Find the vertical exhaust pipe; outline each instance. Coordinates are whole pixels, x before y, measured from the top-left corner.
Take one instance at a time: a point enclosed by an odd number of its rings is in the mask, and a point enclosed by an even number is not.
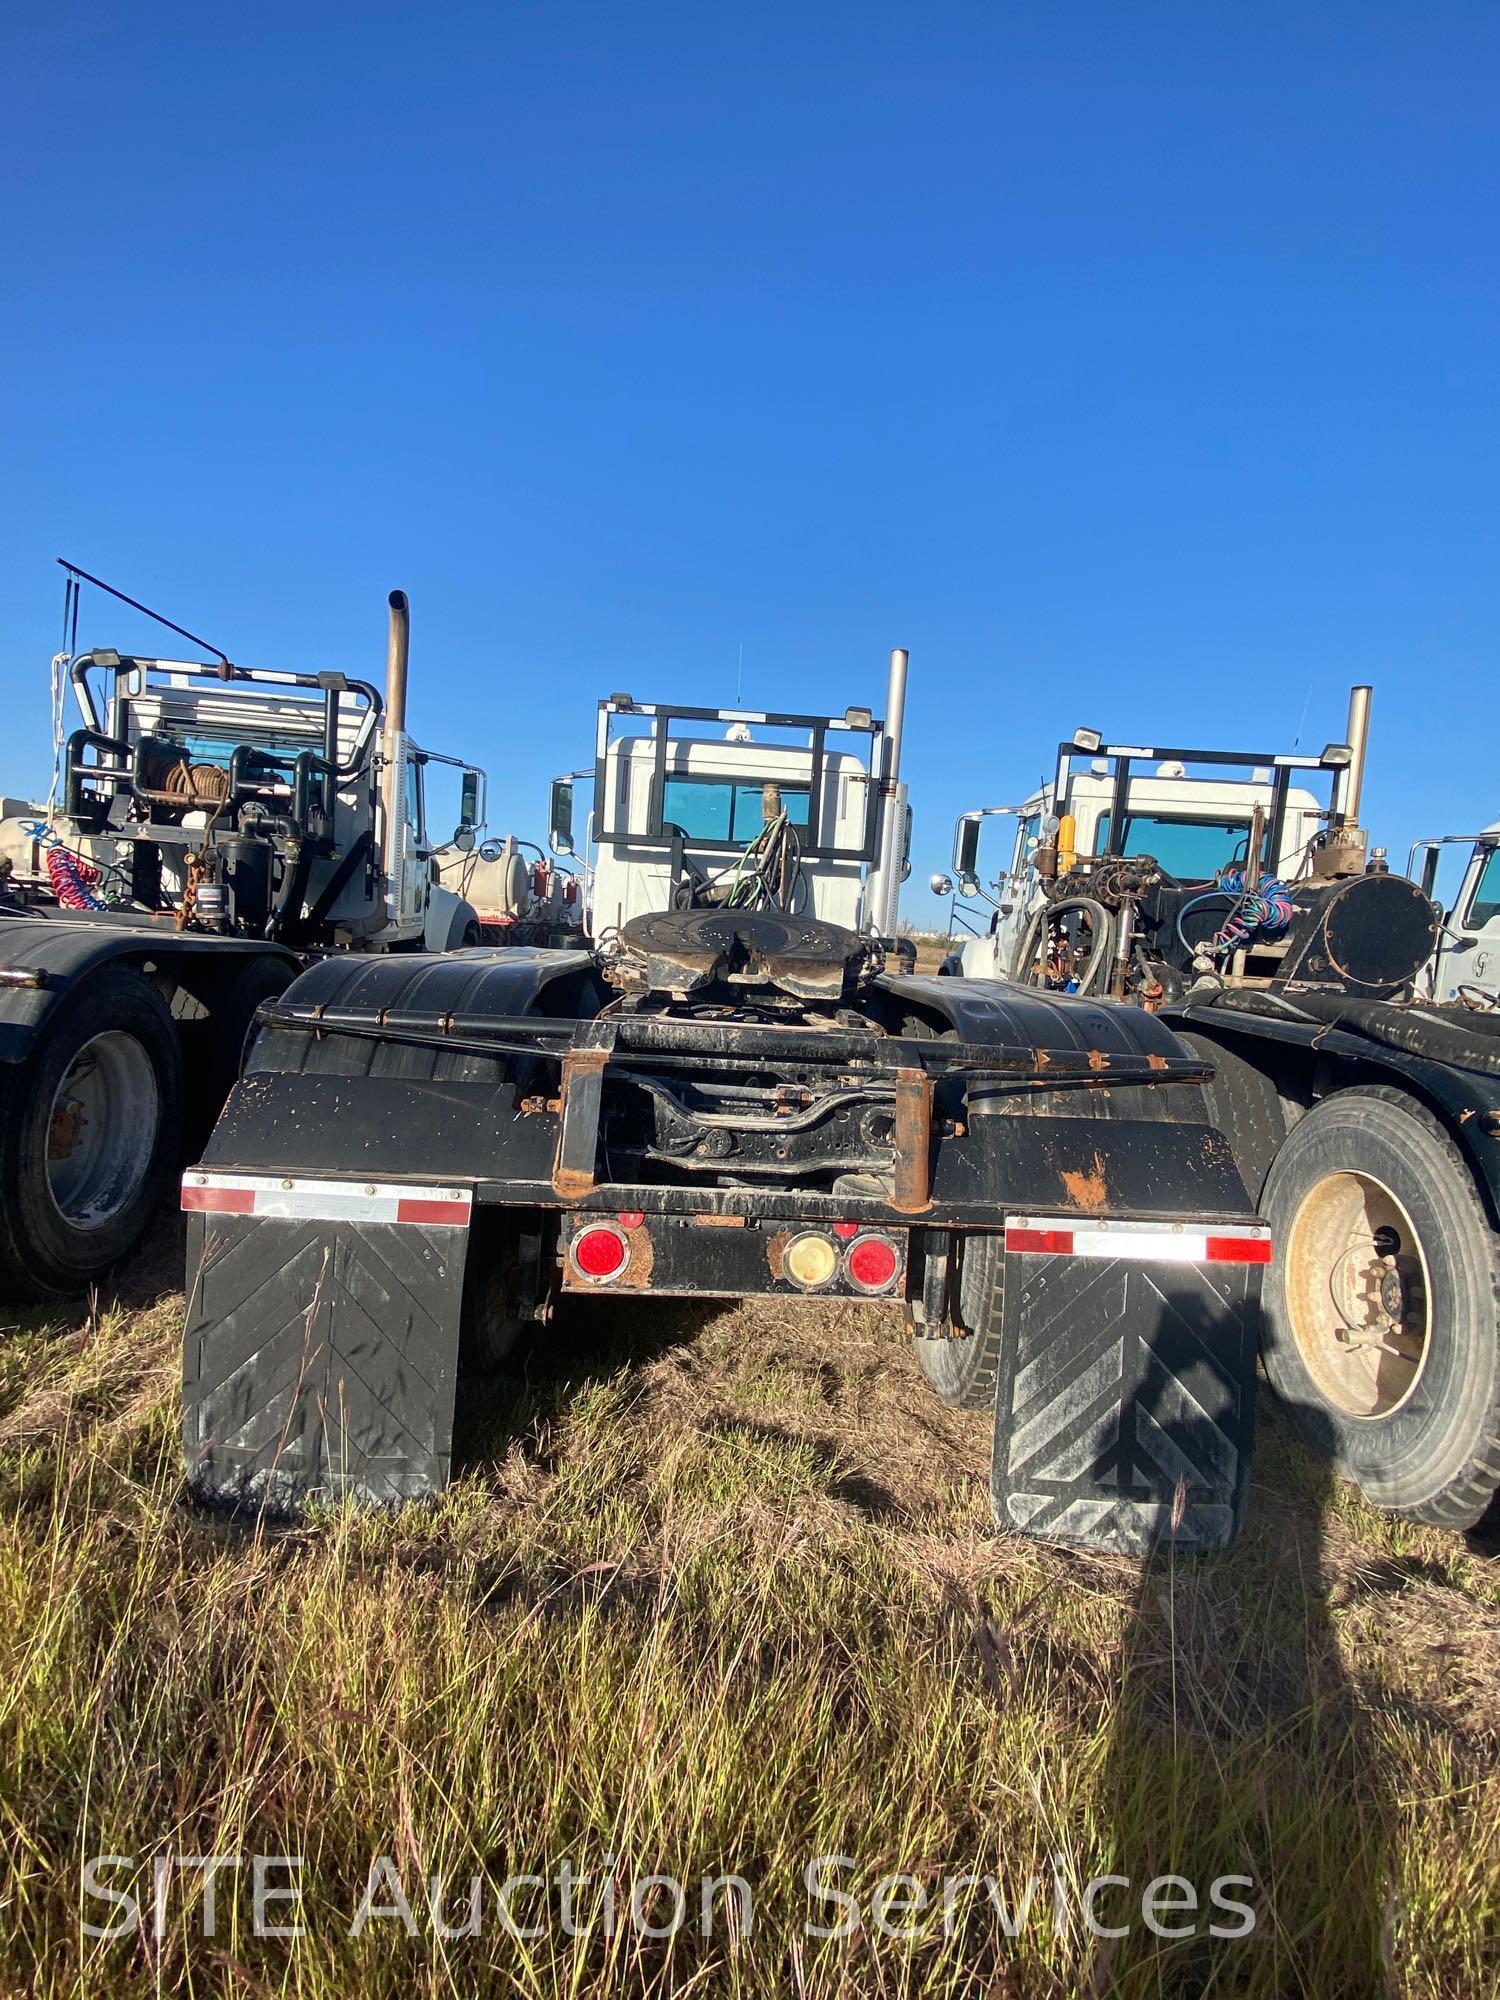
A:
[[[405,739],[410,629],[409,601],[404,591],[394,590],[389,593],[389,615],[383,743],[384,767],[382,782],[384,868],[395,917],[399,918],[406,812],[404,737]]]
[[[1341,788],[1340,815],[1344,824],[1358,826],[1360,817],[1372,696],[1370,685],[1358,685],[1351,688],[1346,739],[1351,749],[1351,760],[1345,771]]]
[[[907,649],[895,648],[890,656],[881,771],[879,777],[878,854],[869,885],[869,919],[871,928],[880,935],[893,935],[896,926],[901,880],[901,818],[899,780],[909,655]]]

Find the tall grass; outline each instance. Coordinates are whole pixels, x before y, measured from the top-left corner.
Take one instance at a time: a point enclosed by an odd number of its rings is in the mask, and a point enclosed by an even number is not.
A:
[[[203,1515],[184,1495],[176,1435],[178,1299],[23,1325],[0,1356],[0,1977],[18,1993],[400,1995],[446,1992],[785,1995],[1477,1995],[1499,1985],[1500,1793],[1494,1765],[1500,1593],[1492,1564],[1458,1540],[1386,1522],[1325,1481],[1274,1419],[1266,1425],[1250,1530],[1228,1558],[1148,1565],[1068,1555],[995,1534],[987,1510],[985,1424],[944,1410],[921,1387],[897,1330],[876,1308],[581,1308],[517,1374],[468,1393],[463,1474],[441,1501],[391,1517],[333,1514],[292,1530],[251,1530]],[[1159,1937],[1141,1922],[1140,1892],[1162,1875],[1251,1877],[1249,1937]],[[151,1914],[153,1860],[178,1853],[243,1856],[220,1876],[212,1938],[190,1876],[166,1880],[160,1936]],[[300,1856],[301,1903],[269,1902],[265,1920],[304,1926],[295,1939],[255,1936],[251,1856]],[[121,1911],[80,1891],[81,1863],[107,1853],[133,1860],[103,1879],[140,1897],[143,1925],[114,1941],[83,1933]],[[632,1883],[655,1873],[685,1885],[688,1923],[651,1938],[628,1909]],[[815,1856],[850,1858],[833,1876],[861,1913],[850,1936],[816,1937],[848,1910],[809,1898],[803,1871]],[[374,1859],[384,1854],[413,1908],[350,1931]],[[554,1875],[564,1859],[582,1876],[567,1932],[556,1890],[515,1889],[506,1928],[494,1892],[514,1874]],[[480,1935],[439,1936],[425,1901],[429,1878],[444,1878],[446,1922],[459,1927],[479,1877]],[[931,1906],[875,1922],[873,1893],[894,1872]],[[1098,1917],[1129,1934],[1098,1938],[1079,1914],[1082,1885],[1107,1872],[1130,1878],[1100,1895]],[[643,1923],[668,1930],[673,1896],[662,1884],[637,1899]],[[700,1882],[733,1875],[747,1886],[714,1891],[704,1935]],[[955,1890],[944,1926],[943,1881],[961,1873],[995,1880]]]

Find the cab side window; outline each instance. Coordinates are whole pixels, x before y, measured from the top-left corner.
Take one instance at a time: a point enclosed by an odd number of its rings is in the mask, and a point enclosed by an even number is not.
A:
[[[1500,916],[1500,847],[1490,849],[1475,885],[1464,920],[1468,928],[1478,931]]]
[[[425,831],[421,767],[413,760],[409,760],[406,767],[405,781],[406,789],[406,812],[410,837],[416,846],[425,845]]]
[[[1039,837],[1041,818],[1040,811],[1021,818],[1019,824],[1011,873],[1019,875],[1026,869],[1033,845]]]

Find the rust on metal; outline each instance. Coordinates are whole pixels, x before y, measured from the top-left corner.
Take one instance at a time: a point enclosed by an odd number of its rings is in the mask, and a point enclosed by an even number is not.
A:
[[[596,1164],[592,1144],[588,1166],[580,1168],[564,1164],[564,1155],[570,1136],[569,1106],[580,1085],[592,1082],[596,1088],[608,1061],[608,1050],[595,1048],[569,1049],[563,1060],[559,1094],[560,1116],[557,1151],[552,1178],[553,1190],[565,1201],[580,1199],[592,1191],[596,1184]]]
[[[1089,1213],[1100,1213],[1107,1205],[1108,1191],[1104,1159],[1097,1149],[1094,1154],[1092,1170],[1064,1170],[1061,1176],[1070,1205]]]
[[[702,1227],[741,1228],[747,1226],[748,1218],[742,1215],[723,1214],[700,1212],[693,1215],[692,1220],[694,1226]]]
[[[628,1229],[629,1255],[624,1269],[616,1280],[616,1286],[641,1290],[650,1289],[654,1264],[654,1243],[649,1231],[643,1227]]]
[[[893,1192],[891,1206],[900,1213],[921,1213],[931,1206],[931,1165],[933,1080],[924,1068],[899,1068],[896,1073],[893,1148]]]

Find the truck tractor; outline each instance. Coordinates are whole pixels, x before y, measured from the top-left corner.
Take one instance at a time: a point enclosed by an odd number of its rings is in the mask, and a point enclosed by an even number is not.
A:
[[[1483,983],[1495,974],[1495,835],[1478,838],[1453,920],[1444,926],[1430,898],[1439,843],[1426,843],[1425,887],[1391,872],[1358,823],[1371,691],[1360,686],[1352,694],[1347,739],[1310,759],[1268,753],[1170,750],[1111,744],[1084,730],[1060,748],[1057,776],[996,895],[992,935],[965,943],[956,969],[993,965],[1011,921],[1008,972],[1036,990],[1107,995],[1153,1012],[1214,1069],[1206,1103],[1278,1244],[1263,1296],[1263,1365],[1300,1426],[1379,1507],[1425,1522],[1464,1529],[1486,1512],[1500,1480],[1500,1023]],[[954,845],[963,885],[977,891],[977,813],[960,818]],[[1294,772],[1325,776],[1326,807],[1291,786]],[[1215,775],[1234,765],[1258,774],[1245,783]]]
[[[1204,1097],[1212,1066],[1150,1013],[988,981],[914,977],[910,949],[892,939],[908,829],[900,757],[907,655],[893,654],[884,721],[863,707],[828,716],[669,707],[616,695],[600,704],[593,766],[589,946],[316,964],[261,1009],[242,1075],[181,1195],[189,1219],[183,1417],[190,1481],[208,1502],[279,1513],[331,1498],[378,1506],[430,1494],[449,1478],[455,1405],[479,1371],[504,1366],[516,1340],[567,1341],[576,1302],[610,1295],[865,1300],[902,1315],[927,1382],[949,1403],[995,1412],[992,1491],[999,1519],[1015,1530],[1108,1549],[1224,1546],[1243,1518],[1251,1443],[1258,1293],[1272,1247]],[[573,775],[553,788],[553,844],[573,849]]]
[[[308,960],[336,949],[353,955],[440,950],[478,940],[476,911],[438,881],[424,813],[425,778],[433,766],[452,765],[462,774],[457,849],[472,849],[484,814],[484,773],[417,747],[405,731],[409,614],[404,594],[390,594],[386,689],[333,672],[300,673],[91,650],[62,660],[83,720],[59,745],[60,809],[10,818],[0,842],[0,1283],[10,1294],[62,1293],[92,1284],[139,1241],[182,1165],[200,1146],[233,1080],[256,1006],[284,989]]]

